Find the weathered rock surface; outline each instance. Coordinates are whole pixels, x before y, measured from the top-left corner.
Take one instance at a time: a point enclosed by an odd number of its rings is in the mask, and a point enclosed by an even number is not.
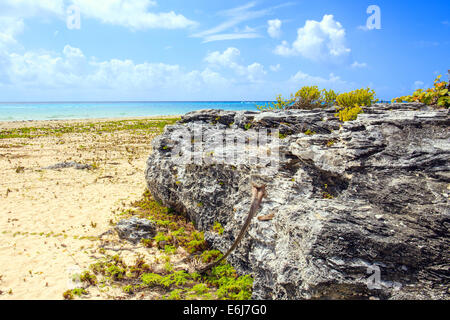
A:
[[[124,239],[134,243],[138,243],[142,239],[149,239],[153,238],[156,234],[156,227],[153,222],[147,219],[140,219],[133,217],[133,218],[121,220],[116,224],[115,229],[121,239]]]
[[[93,167],[90,165],[85,164],[81,164],[76,162],[70,161],[72,162],[64,162],[58,163],[54,165],[42,168],[42,169],[47,170],[54,170],[70,168],[74,168],[78,170],[92,169]]]
[[[224,252],[229,248],[247,216],[251,200],[251,186],[252,182],[265,183],[268,195],[264,200],[258,216],[274,214],[274,219],[267,221],[254,220],[241,244],[228,259],[239,272],[252,274],[255,280],[253,298],[258,299],[365,299],[372,297],[383,299],[449,299],[450,275],[449,229],[450,225],[450,151],[449,110],[433,110],[420,104],[377,104],[368,109],[355,121],[342,124],[335,118],[333,109],[304,111],[296,110],[272,112],[234,112],[214,110],[199,111],[187,114],[174,126],[167,127],[163,135],[155,139],[146,174],[148,186],[154,197],[168,206],[186,213],[205,234],[212,246]],[[279,167],[275,173],[260,165],[233,165],[210,162],[182,164],[173,153],[192,148],[180,138],[202,126],[206,136],[199,142],[194,136],[188,141],[204,145],[208,139],[219,136],[227,130],[243,136],[251,136],[253,129],[276,128],[280,130]],[[207,152],[194,148],[194,154],[220,157],[221,153],[209,144]],[[210,231],[215,220],[226,227],[222,237]],[[307,130],[316,134],[306,135]]]

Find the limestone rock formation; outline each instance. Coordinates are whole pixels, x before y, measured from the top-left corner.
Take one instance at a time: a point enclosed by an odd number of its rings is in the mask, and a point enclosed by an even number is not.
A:
[[[264,199],[258,217],[269,215],[270,219],[254,220],[240,245],[228,260],[239,272],[252,274],[254,278],[254,299],[449,299],[450,277],[450,205],[450,151],[449,110],[435,110],[420,104],[375,104],[360,115],[356,121],[341,123],[335,118],[333,109],[276,111],[272,112],[238,112],[215,110],[196,111],[185,115],[177,124],[167,127],[162,135],[154,140],[146,171],[147,184],[154,197],[176,210],[186,213],[204,233],[211,246],[225,252],[231,245],[246,217],[250,206],[252,183],[265,183],[268,196]],[[250,143],[232,151],[232,143],[223,145],[224,134],[253,139],[259,131],[268,129],[280,130],[274,138],[280,145],[266,154],[272,160],[278,158],[279,162],[226,162],[226,155],[233,151],[238,159],[251,148]],[[226,228],[222,236],[211,231],[216,220]],[[185,154],[191,154],[193,161],[186,161]]]
[[[134,243],[138,243],[142,239],[152,239],[156,234],[156,227],[153,222],[152,222],[147,219],[140,219],[133,217],[133,218],[121,220],[116,224],[115,229],[121,239],[124,239]]]

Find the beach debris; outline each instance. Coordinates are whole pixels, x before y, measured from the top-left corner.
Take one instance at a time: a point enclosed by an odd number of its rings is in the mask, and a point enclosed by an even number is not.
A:
[[[54,165],[42,168],[44,170],[53,170],[70,168],[74,168],[78,170],[82,170],[89,169],[87,170],[93,169],[93,166],[92,165],[82,164],[72,161],[70,162],[64,162],[58,163]]]
[[[21,166],[19,166],[15,168],[15,172],[18,173],[23,173],[25,170],[25,168]]]
[[[135,244],[141,241],[141,239],[149,239],[153,238],[156,234],[156,225],[149,220],[145,219],[139,219],[134,217],[132,218],[119,221],[115,227],[115,229],[121,239],[124,239],[134,243]]]

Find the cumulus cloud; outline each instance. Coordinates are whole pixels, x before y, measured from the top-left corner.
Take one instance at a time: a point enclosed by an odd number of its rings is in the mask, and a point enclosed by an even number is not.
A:
[[[11,17],[0,17],[0,49],[13,45],[17,44],[15,37],[23,31],[24,27],[24,23],[22,19],[15,18]]]
[[[295,75],[290,78],[289,82],[299,88],[303,86],[311,86],[316,85],[323,88],[346,91],[352,88],[352,84],[342,79],[338,76],[332,73],[330,74],[328,78],[317,76],[310,75],[302,71],[298,71]]]
[[[240,52],[237,48],[231,47],[222,52],[217,51],[209,53],[204,60],[209,63],[213,67],[223,67],[228,68],[232,70],[238,75],[247,79],[251,82],[259,82],[263,78],[266,73],[264,66],[259,63],[254,63],[248,66],[242,65],[238,63],[238,59],[240,56]]]
[[[278,19],[273,19],[275,20],[269,20],[268,23],[268,27],[267,31],[270,37],[275,38],[279,38],[281,35],[281,31],[282,21]]]
[[[346,45],[346,32],[341,23],[335,21],[333,15],[324,15],[322,21],[307,20],[304,27],[298,29],[297,34],[297,38],[291,46],[287,41],[283,41],[281,45],[277,46],[274,52],[279,55],[286,56],[291,56],[300,55],[308,59],[316,61],[321,61],[334,60],[348,55],[352,51]]]
[[[70,96],[87,98],[91,97],[97,99],[104,97],[119,99],[133,98],[174,99],[174,96],[184,99],[201,97],[210,98],[228,88],[233,84],[232,80],[226,78],[216,71],[208,67],[198,70],[188,70],[178,65],[145,62],[137,63],[130,59],[114,59],[99,61],[94,57],[86,57],[81,49],[66,45],[61,52],[29,51],[22,53],[9,53],[0,51],[0,87],[5,88],[0,91],[0,98],[16,97],[18,93],[27,93],[27,97],[48,97],[50,91],[52,97],[61,97],[67,100]],[[257,66],[253,65],[248,67],[252,74],[257,74]]]

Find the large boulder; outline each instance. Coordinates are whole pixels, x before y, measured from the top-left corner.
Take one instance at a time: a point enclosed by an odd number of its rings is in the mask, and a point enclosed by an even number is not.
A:
[[[253,220],[246,236],[228,260],[239,272],[252,274],[254,278],[254,299],[449,299],[450,264],[449,237],[450,151],[449,110],[435,110],[420,104],[377,104],[365,110],[356,121],[341,123],[335,118],[333,109],[304,111],[296,110],[269,112],[237,112],[217,110],[198,111],[185,115],[177,124],[167,127],[162,135],[153,141],[153,152],[148,160],[146,178],[149,189],[156,199],[190,217],[212,246],[224,252],[231,246],[248,213],[253,183],[266,185],[267,195],[257,216],[270,218]],[[224,133],[252,139],[263,129],[279,129],[273,140],[280,145],[267,154],[269,158],[279,157],[279,162],[263,163],[231,163],[224,160],[224,154],[231,152],[231,144],[221,148],[221,140]],[[226,228],[222,236],[211,231],[216,220]],[[244,155],[248,145],[237,149],[237,157]],[[186,161],[184,154],[192,154],[194,161]]]

